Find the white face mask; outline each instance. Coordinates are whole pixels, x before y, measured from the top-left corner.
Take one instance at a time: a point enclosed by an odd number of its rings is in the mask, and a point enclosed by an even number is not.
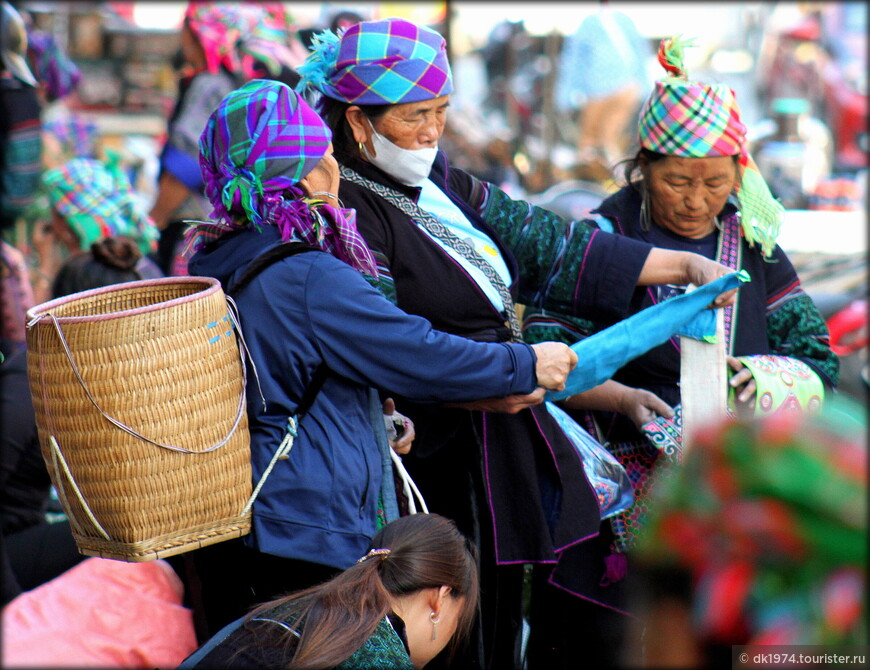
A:
[[[438,151],[437,147],[410,150],[399,147],[377,132],[371,124],[372,132],[372,143],[376,155],[372,156],[363,144],[362,149],[363,154],[369,161],[401,183],[410,186],[420,186],[428,177]]]

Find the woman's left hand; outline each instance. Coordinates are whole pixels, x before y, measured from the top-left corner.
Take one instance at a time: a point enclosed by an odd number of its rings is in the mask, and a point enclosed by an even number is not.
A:
[[[415,431],[413,421],[403,415],[395,410],[395,401],[391,398],[387,398],[383,404],[383,412],[386,417],[393,421],[396,426],[397,432],[395,439],[390,439],[389,443],[392,449],[399,455],[404,455],[410,452],[412,444],[415,438]]]
[[[727,361],[728,365],[735,373],[729,379],[729,386],[735,389],[737,405],[741,408],[747,409],[751,408],[754,402],[757,386],[751,371],[737,358],[728,356]]]

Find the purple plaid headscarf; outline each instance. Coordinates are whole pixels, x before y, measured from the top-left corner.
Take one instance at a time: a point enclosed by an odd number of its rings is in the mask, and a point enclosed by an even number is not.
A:
[[[206,240],[232,230],[254,227],[259,230],[264,225],[276,225],[283,241],[300,240],[328,252],[364,273],[377,276],[374,258],[356,228],[354,210],[339,210],[320,201],[306,198],[298,184],[328,153],[332,133],[321,118],[287,85],[277,81],[256,79],[229,93],[212,113],[200,138],[200,166],[207,196],[214,208],[211,216],[219,220],[219,224],[204,224],[191,231],[189,250],[195,250]]]
[[[365,105],[397,104],[429,100],[452,93],[453,87],[444,38],[434,30],[402,19],[392,18],[376,21],[363,21],[348,28],[340,37],[328,30],[315,36],[311,54],[298,71],[302,78],[297,87],[300,92],[311,86],[331,98],[349,103]]]
[[[44,88],[48,101],[52,102],[66,97],[77,87],[82,77],[80,69],[61,49],[52,35],[38,30],[28,31],[28,54],[33,71]]]

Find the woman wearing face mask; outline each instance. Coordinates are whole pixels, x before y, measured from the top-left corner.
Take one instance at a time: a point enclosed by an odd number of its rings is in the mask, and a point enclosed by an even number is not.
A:
[[[250,605],[320,582],[352,564],[364,552],[380,520],[397,516],[388,499],[393,483],[380,399],[375,389],[412,397],[421,402],[462,401],[561,385],[577,357],[564,345],[484,344],[434,331],[426,320],[398,310],[367,281],[378,274],[371,253],[357,231],[352,211],[338,209],[338,165],[332,156],[331,133],[317,114],[284,83],[255,79],[225,97],[210,116],[200,139],[200,166],[216,223],[202,223],[191,231],[191,272],[219,279],[238,304],[241,329],[257,375],[248,375],[248,414],[254,483],[263,482],[253,507],[252,532],[242,543],[231,540],[193,552],[193,561],[202,584],[203,606],[212,632],[245,613]],[[295,430],[298,435],[280,459],[279,448]],[[307,405],[296,430],[287,421]],[[385,469],[388,486],[381,488]]]
[[[378,261],[380,289],[405,311],[425,317],[440,329],[479,341],[520,340],[513,300],[571,315],[594,315],[615,320],[625,316],[634,285],[688,281],[700,285],[729,272],[723,266],[695,254],[654,249],[650,245],[599,232],[511,198],[498,188],[451,167],[437,146],[446,121],[452,84],[444,39],[436,32],[398,18],[357,23],[338,36],[328,31],[316,36],[311,57],[299,68],[301,88],[318,95],[318,109],[332,129],[335,154],[342,168],[342,201],[357,210],[359,229]],[[405,459],[432,510],[450,517],[479,544],[481,552],[482,612],[474,657],[465,659],[463,667],[517,668],[521,620],[523,563],[535,563],[555,585],[545,584],[543,590],[559,591],[564,574],[585,574],[596,587],[606,567],[597,538],[601,513],[573,447],[545,410],[540,393],[450,407],[401,403],[399,409],[413,418],[417,431],[416,453]],[[587,619],[599,620],[621,604],[616,589],[584,604]]]

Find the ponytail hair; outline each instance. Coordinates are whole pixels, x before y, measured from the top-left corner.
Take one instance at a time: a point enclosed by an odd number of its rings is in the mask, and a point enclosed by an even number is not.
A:
[[[464,599],[456,631],[448,646],[451,656],[468,636],[477,610],[478,592],[477,554],[474,548],[450,520],[436,514],[416,514],[397,519],[380,530],[373,538],[370,551],[355,564],[328,582],[261,605],[248,615],[248,621],[265,613],[283,618],[295,630],[276,632],[276,639],[269,643],[286,646],[288,670],[313,670],[340,665],[369,639],[378,625],[391,610],[393,599],[430,588],[451,587],[450,596]]]

